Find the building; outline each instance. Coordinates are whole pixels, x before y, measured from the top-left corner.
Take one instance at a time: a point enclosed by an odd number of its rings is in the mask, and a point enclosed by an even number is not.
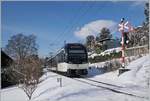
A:
[[[1,50],[1,86],[2,88],[7,87],[14,84],[12,80],[11,81],[11,76],[9,75],[9,71],[8,73],[10,67],[13,62],[13,59],[8,56],[5,52]]]

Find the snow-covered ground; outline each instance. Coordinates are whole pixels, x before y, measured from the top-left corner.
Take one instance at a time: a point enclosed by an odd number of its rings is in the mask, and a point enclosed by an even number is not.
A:
[[[65,77],[51,72],[48,72],[41,77],[40,80],[42,81],[38,86],[32,97],[31,101],[84,101],[134,101],[149,101],[150,99],[145,99],[148,98],[148,79],[150,76],[150,55],[148,55],[140,58],[130,63],[127,67],[127,68],[131,69],[131,70],[119,76],[118,75],[118,70],[116,71],[111,72],[103,74],[100,70],[93,67],[93,68],[89,70],[89,75],[87,76],[91,79],[108,83],[120,86],[122,86],[122,88],[114,88],[114,89],[128,93],[130,93],[139,96],[144,97],[146,98],[141,98],[128,95],[114,92],[110,90],[98,87],[92,86],[88,84],[83,83],[70,78]],[[28,101],[27,97],[23,91],[19,88],[15,87],[10,87],[12,88],[2,89],[1,92],[1,101]],[[58,81],[57,83],[57,78],[62,78],[62,86],[61,88]]]
[[[118,71],[119,70],[108,73],[106,73],[102,75],[97,75],[93,78],[92,76],[92,79],[101,79],[99,80],[104,79],[109,79],[108,82],[112,80],[114,81],[118,81],[120,83],[121,80],[121,83],[129,83],[142,85],[141,84],[144,86],[146,86],[146,81],[142,81],[144,80],[149,77],[150,77],[150,55],[145,55],[147,56],[144,56],[131,62],[128,66],[125,67],[131,70],[127,72],[126,72],[119,76],[118,75]],[[90,75],[95,72],[99,72],[99,69],[94,68],[88,72],[91,72]],[[104,62],[100,63],[96,63],[98,67],[99,67],[103,66]],[[91,64],[91,66],[96,67],[96,65],[95,64]],[[138,57],[133,57],[136,58]]]
[[[134,93],[134,94],[138,94],[143,96],[147,96],[147,98],[150,90],[150,55],[146,55],[148,56],[144,56],[130,63],[127,67],[128,69],[132,69],[130,71],[126,72],[119,76],[118,75],[119,70],[111,72],[103,74],[104,75],[96,75],[93,77],[91,77],[91,79],[104,82],[107,83],[113,84],[125,87],[124,91],[128,91]],[[94,72],[98,74],[98,69],[93,69],[92,73],[93,72]],[[100,67],[100,64],[99,65]]]

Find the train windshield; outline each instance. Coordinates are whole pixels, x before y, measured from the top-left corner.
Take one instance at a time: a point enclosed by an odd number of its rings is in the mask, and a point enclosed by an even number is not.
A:
[[[68,48],[68,62],[70,62],[76,64],[81,64],[87,62],[87,55],[86,48],[82,45],[70,45]]]
[[[85,50],[69,50],[69,53],[77,53],[82,54],[80,53],[85,53]]]

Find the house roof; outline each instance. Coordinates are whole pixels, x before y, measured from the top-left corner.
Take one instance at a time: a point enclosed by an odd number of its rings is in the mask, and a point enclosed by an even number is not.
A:
[[[2,67],[6,67],[10,65],[13,61],[13,59],[6,54],[2,49],[1,52],[1,65]]]

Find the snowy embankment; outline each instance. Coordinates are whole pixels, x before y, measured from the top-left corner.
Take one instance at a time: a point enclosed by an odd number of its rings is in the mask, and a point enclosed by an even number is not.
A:
[[[150,101],[147,99],[145,99],[127,95],[114,92],[103,88],[92,86],[91,85],[76,81],[76,80],[62,76],[59,75],[51,72],[48,72],[42,76],[40,80],[41,80],[41,82],[38,86],[32,97],[31,101],[84,101],[118,101],[119,98],[119,101]],[[115,88],[115,89],[135,94],[139,96],[148,97],[148,87],[147,85],[148,79],[146,79],[150,72],[148,72],[150,69],[150,60],[149,55],[142,57],[130,63],[128,67],[126,67],[131,69],[131,70],[123,74],[118,77],[118,71],[111,72],[107,73],[104,74],[100,73],[99,69],[94,68],[90,70],[89,75],[93,75],[88,78],[105,82],[112,84],[118,85],[124,87],[122,88]],[[28,101],[27,97],[23,91],[19,88],[15,87],[11,88],[1,90],[1,101]],[[58,81],[57,83],[57,78],[61,78],[60,77],[62,78],[62,86],[61,88]]]
[[[100,54],[89,52],[88,54],[88,58],[93,58],[97,56],[111,55],[109,54],[114,53],[122,52],[121,51],[121,47],[116,47],[118,48],[113,48],[105,50],[105,51],[100,53]],[[116,58],[116,59],[104,61],[104,62],[90,63],[89,64],[90,67],[103,68],[106,64],[111,62],[118,61],[120,64],[121,62],[121,58]],[[132,61],[140,57],[138,56],[129,56],[131,57],[126,57],[125,59],[125,63],[128,64]],[[141,55],[142,57],[142,54]]]
[[[125,87],[125,89],[123,90],[127,91],[132,92],[136,94],[144,96],[148,96],[150,89],[150,55],[147,55],[142,57],[138,59],[137,59],[130,63],[129,64],[129,65],[125,67],[131,70],[127,72],[126,72],[119,76],[118,75],[119,71],[118,70],[111,72],[100,75],[96,75],[93,77],[91,77],[91,79],[104,82],[107,83],[113,84]],[[93,72],[89,71],[92,73],[94,72],[98,74],[99,73],[98,71],[100,70],[93,68],[92,70]],[[101,67],[101,64],[99,64],[99,67]],[[94,74],[89,74],[92,75]]]
[[[150,77],[150,55],[145,55],[147,56],[144,56],[140,58],[135,60],[128,64],[129,65],[125,67],[131,70],[127,72],[126,72],[119,76],[118,75],[119,71],[118,73],[118,70],[112,72],[106,73],[102,75],[97,75],[94,77],[91,78],[96,79],[101,79],[101,80],[103,79],[108,82],[112,81],[112,80],[116,82],[127,83],[125,84],[129,83],[138,85],[138,84],[142,86],[146,86],[147,84],[148,77]],[[102,67],[104,63],[104,62],[102,63],[96,63],[96,66],[95,64],[91,64],[91,66],[100,67]],[[93,69],[88,72],[94,73],[92,72],[99,72],[99,70],[94,68]],[[135,58],[137,58],[136,56]]]
[[[114,59],[102,62],[93,63],[89,63],[89,67],[100,68],[102,68],[107,65],[107,63],[113,62],[112,63],[116,61],[120,63],[121,65],[122,61],[121,63],[122,59],[123,58],[116,58]],[[125,57],[125,61],[126,65],[127,65],[131,64],[129,63],[139,58],[141,56],[131,56],[129,57]],[[143,54],[142,56],[144,56]]]
[[[126,82],[127,81],[128,81],[134,84],[142,86],[146,86],[144,87],[148,86],[148,80],[150,83],[149,79],[150,81],[150,55],[146,55],[148,56],[145,56],[134,61],[130,63],[127,67],[128,69],[132,69],[130,71],[125,73],[121,75],[119,79]]]
[[[92,58],[94,58],[96,56],[103,56],[108,54],[109,55],[111,53],[117,53],[121,51],[121,47],[116,47],[118,48],[113,48],[105,50],[106,51],[99,53],[101,54],[94,53],[90,53],[89,51],[88,55],[90,55],[87,57]]]

